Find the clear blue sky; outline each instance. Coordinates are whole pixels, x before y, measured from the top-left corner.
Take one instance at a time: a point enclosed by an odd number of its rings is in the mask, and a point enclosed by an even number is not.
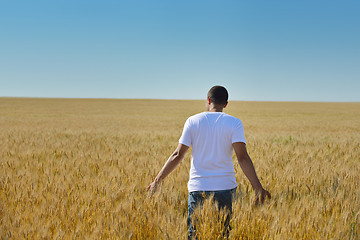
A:
[[[179,1],[135,0],[121,1],[97,0],[25,1],[5,0],[0,2],[0,96],[122,98],[197,99],[205,98],[207,90],[215,84],[223,85],[228,88],[231,100],[300,101],[360,101],[360,0],[303,0],[299,1],[279,0],[217,0],[185,0]]]

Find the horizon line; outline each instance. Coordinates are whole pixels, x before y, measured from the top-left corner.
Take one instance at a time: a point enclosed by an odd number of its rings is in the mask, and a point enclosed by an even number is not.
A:
[[[24,99],[56,99],[77,100],[148,100],[179,101],[205,101],[205,99],[190,99],[168,98],[118,98],[108,97],[110,98],[102,97],[42,97],[14,96],[0,96],[0,99],[9,98],[17,99],[15,98]],[[322,101],[300,100],[229,100],[229,102],[283,102],[304,103],[360,103],[360,101]]]

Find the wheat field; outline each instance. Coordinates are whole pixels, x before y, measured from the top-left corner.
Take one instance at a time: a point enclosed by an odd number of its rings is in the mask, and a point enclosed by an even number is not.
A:
[[[145,191],[176,146],[185,121],[189,116],[205,110],[205,101],[153,100],[68,99],[0,98],[0,239],[185,239],[187,232],[187,185],[191,150],[180,165],[163,182],[160,189],[151,198]],[[263,185],[272,195],[272,199],[261,206],[254,206],[254,192],[234,158],[237,180],[239,185],[233,206],[230,239],[360,239],[360,103],[307,103],[285,102],[230,102],[225,112],[241,119],[244,125],[248,151],[254,163],[258,175]],[[197,211],[200,221],[198,232],[200,239],[221,239],[221,228],[215,219],[218,214],[208,200],[203,209]]]

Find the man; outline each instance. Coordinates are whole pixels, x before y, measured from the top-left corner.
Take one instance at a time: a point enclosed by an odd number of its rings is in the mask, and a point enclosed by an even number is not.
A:
[[[225,222],[225,234],[229,234],[229,224],[232,205],[232,199],[237,186],[232,158],[233,150],[234,150],[241,168],[244,173],[249,180],[256,194],[256,204],[263,203],[266,197],[271,198],[270,194],[262,186],[256,174],[252,161],[247,152],[243,126],[241,120],[222,112],[228,103],[228,92],[223,86],[214,86],[208,92],[206,104],[207,112],[203,112],[189,117],[185,123],[182,135],[179,140],[179,144],[174,152],[169,158],[153,182],[148,186],[147,191],[155,192],[159,184],[167,175],[171,173],[182,160],[187,150],[192,146],[192,151],[190,177],[188,184],[189,197],[188,200],[188,216],[189,238],[194,237],[195,226],[193,226],[191,217],[194,210],[197,206],[202,204],[205,196],[212,196],[219,208],[227,210],[229,214]]]

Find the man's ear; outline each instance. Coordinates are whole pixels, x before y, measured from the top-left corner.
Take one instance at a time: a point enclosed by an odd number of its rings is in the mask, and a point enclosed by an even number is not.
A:
[[[223,108],[227,108],[225,107],[229,104],[228,103],[227,101]]]
[[[211,101],[209,97],[207,95],[207,102],[209,106],[211,102]]]

